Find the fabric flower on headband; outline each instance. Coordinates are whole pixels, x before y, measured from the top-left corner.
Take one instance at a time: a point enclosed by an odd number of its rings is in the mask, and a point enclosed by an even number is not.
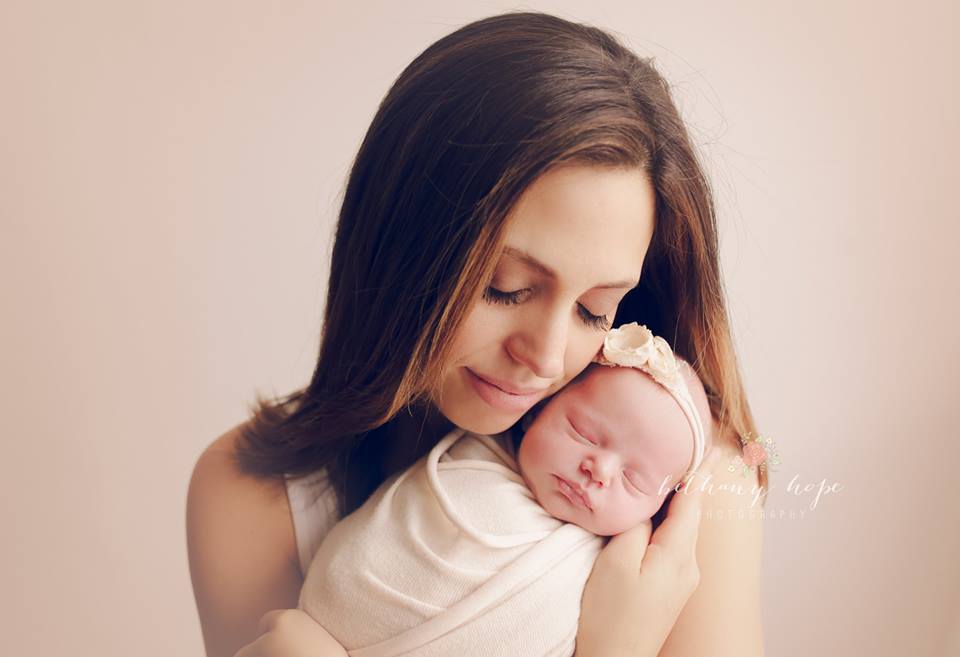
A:
[[[602,349],[593,360],[601,365],[634,367],[646,372],[662,385],[671,389],[676,389],[682,381],[679,365],[668,342],[663,338],[655,335],[644,325],[639,325],[636,321],[608,330]]]

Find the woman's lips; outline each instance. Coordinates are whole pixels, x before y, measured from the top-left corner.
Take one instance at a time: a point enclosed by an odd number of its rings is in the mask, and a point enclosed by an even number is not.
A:
[[[589,502],[581,492],[569,482],[561,477],[554,475],[556,477],[558,488],[561,492],[570,502],[579,507],[589,511],[591,508]]]
[[[526,411],[536,403],[546,388],[526,394],[515,394],[509,393],[483,378],[468,368],[464,368],[471,385],[480,397],[489,405],[499,410],[513,413]]]
[[[509,394],[516,395],[525,395],[538,394],[545,391],[548,387],[533,387],[517,385],[505,380],[484,373],[480,373],[470,370],[479,378]]]

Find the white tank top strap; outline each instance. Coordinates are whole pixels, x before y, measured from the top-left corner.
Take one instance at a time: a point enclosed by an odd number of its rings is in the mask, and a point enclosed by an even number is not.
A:
[[[301,573],[305,577],[313,557],[327,533],[338,520],[335,495],[332,487],[328,483],[325,470],[320,470],[303,478],[294,479],[289,475],[284,474],[296,540]]]

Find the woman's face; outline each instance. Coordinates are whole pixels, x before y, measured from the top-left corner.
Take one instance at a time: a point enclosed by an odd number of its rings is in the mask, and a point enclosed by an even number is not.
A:
[[[579,166],[557,166],[540,177],[522,194],[507,220],[503,251],[490,284],[473,305],[455,339],[441,387],[441,398],[433,401],[445,417],[458,427],[481,434],[495,434],[510,428],[532,405],[559,390],[588,364],[600,348],[623,296],[639,282],[641,270],[654,230],[655,198],[651,183],[640,169]]]
[[[518,454],[518,462],[525,482],[545,510],[558,519],[576,524],[598,535],[607,536],[616,535],[650,519],[662,505],[668,493],[684,474],[693,456],[693,434],[685,415],[669,392],[645,374],[632,368],[597,367],[583,379],[567,387],[548,402],[524,435]]]

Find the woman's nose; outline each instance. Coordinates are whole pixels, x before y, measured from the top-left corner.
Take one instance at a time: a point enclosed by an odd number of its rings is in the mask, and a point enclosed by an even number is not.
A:
[[[560,379],[564,372],[565,357],[568,335],[568,320],[557,312],[554,317],[532,314],[524,316],[525,325],[513,335],[507,346],[510,356],[525,365],[540,378],[551,380]]]

